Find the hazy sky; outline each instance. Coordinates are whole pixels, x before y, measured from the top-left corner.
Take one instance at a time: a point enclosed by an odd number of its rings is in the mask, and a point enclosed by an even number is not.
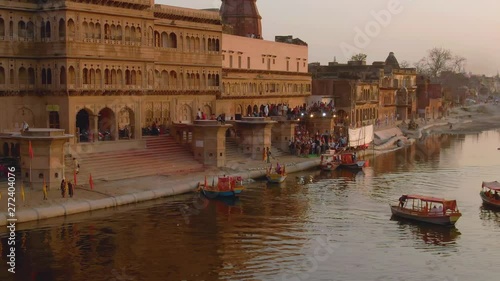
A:
[[[454,53],[467,58],[466,70],[479,74],[496,75],[500,67],[500,0],[323,0],[258,0],[257,4],[262,17],[264,40],[274,40],[274,35],[292,35],[300,38],[309,44],[309,61],[325,64],[336,57],[337,61],[344,62],[350,54],[357,49],[368,55],[368,62],[385,60],[389,52],[393,51],[400,62],[404,60],[413,63],[425,56],[428,49],[439,47],[449,49]],[[221,0],[155,0],[157,4],[163,4],[193,8],[219,8]],[[376,20],[374,14],[378,13],[392,16]],[[390,3],[396,5],[389,8]],[[362,30],[364,35],[360,35]]]

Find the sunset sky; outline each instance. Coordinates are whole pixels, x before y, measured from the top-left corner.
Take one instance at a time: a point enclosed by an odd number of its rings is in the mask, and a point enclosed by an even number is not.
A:
[[[346,61],[351,46],[368,55],[368,62],[384,60],[392,50],[400,62],[404,60],[414,63],[426,55],[427,50],[434,47],[442,47],[450,50],[454,53],[467,58],[466,70],[477,74],[496,75],[500,67],[500,0],[479,0],[475,1],[465,0],[258,0],[257,4],[263,20],[263,32],[265,40],[274,40],[274,35],[292,35],[300,38],[309,44],[309,61],[326,63],[336,57],[339,62]],[[155,0],[157,4],[163,4],[193,8],[219,8],[221,0]],[[376,23],[374,14],[380,13],[391,14],[390,19],[382,24]],[[367,28],[370,34],[363,32],[368,40],[355,42],[356,38],[362,38],[359,31]],[[390,2],[400,3],[392,8],[388,8]]]

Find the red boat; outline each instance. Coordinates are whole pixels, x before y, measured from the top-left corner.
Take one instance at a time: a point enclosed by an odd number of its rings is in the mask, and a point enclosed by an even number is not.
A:
[[[399,200],[399,205],[392,205],[390,206],[392,214],[398,217],[429,223],[449,226],[453,226],[461,216],[457,206],[456,200],[449,200],[418,195],[402,195]]]

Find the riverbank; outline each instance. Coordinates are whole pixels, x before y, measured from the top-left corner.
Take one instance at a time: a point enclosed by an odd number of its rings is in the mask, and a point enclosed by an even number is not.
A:
[[[266,169],[271,164],[255,160],[248,160],[243,162],[229,163],[228,168],[219,169],[211,168],[206,171],[172,176],[164,176],[160,175],[113,181],[95,181],[93,190],[86,184],[77,187],[73,198],[62,198],[59,190],[48,190],[48,200],[43,200],[43,191],[24,188],[24,201],[19,187],[16,192],[15,212],[13,218],[7,211],[7,195],[5,189],[0,200],[0,225],[8,225],[7,219],[16,218],[18,223],[36,221],[102,209],[113,208],[123,205],[132,204],[190,192],[196,188],[199,182],[203,182],[207,175],[209,180],[218,175],[239,176],[245,180],[265,177]],[[318,167],[320,158],[302,158],[294,156],[283,156],[273,160],[273,166],[278,162],[286,166],[287,173],[292,173]]]

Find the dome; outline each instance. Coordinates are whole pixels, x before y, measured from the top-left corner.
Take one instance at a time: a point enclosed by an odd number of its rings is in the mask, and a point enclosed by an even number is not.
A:
[[[390,52],[390,53],[385,62],[386,65],[391,66],[394,68],[400,68],[399,63],[394,54],[394,52]]]

